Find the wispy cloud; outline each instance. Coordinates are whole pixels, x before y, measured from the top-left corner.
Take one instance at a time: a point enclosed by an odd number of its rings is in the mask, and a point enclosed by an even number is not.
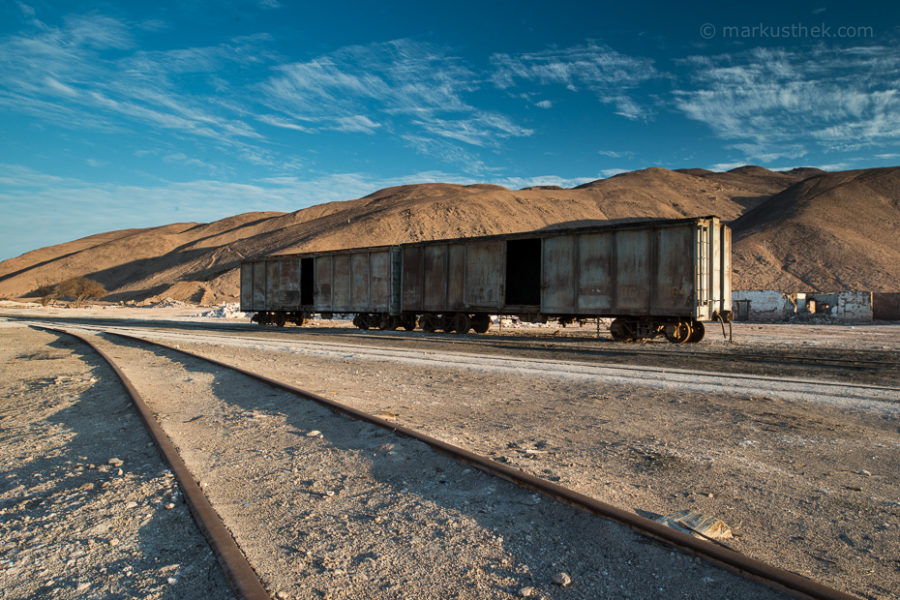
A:
[[[493,145],[499,139],[532,135],[533,131],[515,123],[506,115],[479,109],[468,101],[467,95],[479,88],[479,77],[458,58],[439,47],[411,40],[402,39],[384,43],[347,47],[309,61],[277,66],[275,74],[261,85],[265,103],[276,115],[265,118],[267,123],[283,127],[300,122],[309,131],[328,130],[371,133],[381,126],[394,131],[418,152],[439,157],[443,160],[472,162],[469,153],[437,140],[442,138],[474,146]]]
[[[476,146],[493,145],[500,138],[530,136],[533,130],[522,127],[514,123],[508,118],[502,115],[494,113],[479,112],[470,117],[452,120],[447,120],[436,118],[427,121],[421,120],[414,121],[426,130],[439,136],[459,141]]]
[[[221,144],[260,137],[241,117],[228,110],[215,110],[220,105],[209,100],[223,83],[215,75],[226,63],[241,63],[258,60],[259,54],[249,50],[256,41],[246,38],[228,41],[219,46],[152,51],[138,50],[131,25],[113,18],[96,14],[66,18],[58,27],[35,21],[30,31],[0,39],[0,53],[5,57],[0,66],[0,106],[18,112],[23,112],[63,127],[111,131],[149,126],[195,136],[214,138]],[[189,92],[181,83],[182,76],[194,76],[194,91]],[[208,78],[205,85],[197,83],[197,75]]]
[[[307,133],[311,133],[315,131],[314,129],[287,119],[268,114],[256,115],[257,119],[262,122],[276,127],[298,131]]]
[[[596,152],[602,156],[613,158],[629,158],[629,159],[634,157],[634,152],[630,151],[623,151],[603,150],[599,150]]]
[[[453,111],[468,111],[473,109],[462,97],[463,93],[475,89],[475,74],[463,65],[462,61],[431,45],[409,40],[397,40],[385,43],[347,47],[309,61],[293,63],[276,67],[277,74],[262,85],[268,103],[288,114],[295,113],[311,117],[325,117],[350,113],[363,114],[368,111],[392,113],[425,114]]]
[[[612,105],[615,113],[632,120],[647,119],[650,115],[649,107],[640,106],[628,93],[643,83],[661,76],[650,59],[625,55],[607,46],[591,43],[581,46],[514,55],[502,53],[495,54],[490,58],[495,69],[492,79],[495,85],[502,89],[512,88],[520,81],[549,85],[560,85],[573,92],[584,88],[594,92],[601,102]]]
[[[483,175],[495,171],[489,167],[475,154],[455,143],[442,137],[419,135],[408,133],[400,136],[405,144],[420,154],[434,156],[445,162],[464,166],[466,172],[475,175]]]
[[[691,87],[675,91],[675,107],[691,119],[705,123],[721,138],[735,141],[733,147],[750,159],[771,160],[806,156],[811,141],[829,151],[855,150],[879,144],[900,142],[900,91],[896,88],[900,77],[900,66],[895,47],[879,46],[832,48],[823,45],[812,49],[796,50],[757,48],[738,54],[690,57],[681,62],[690,70]]]

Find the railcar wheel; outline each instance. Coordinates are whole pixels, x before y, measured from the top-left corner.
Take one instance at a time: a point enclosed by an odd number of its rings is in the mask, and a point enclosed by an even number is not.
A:
[[[417,324],[417,320],[414,314],[410,316],[407,316],[402,318],[401,326],[407,331],[412,331],[416,328]]]
[[[453,314],[443,314],[436,318],[436,330],[449,333],[454,331],[452,322],[453,322]]]
[[[635,336],[633,325],[630,319],[620,317],[614,319],[608,328],[613,339],[617,341],[632,341]]]
[[[275,314],[274,321],[275,325],[279,327],[284,327],[286,323],[286,317],[284,313],[279,312]]]
[[[471,320],[467,313],[457,313],[452,318],[449,329],[451,331],[458,334],[466,334],[471,328]]]
[[[472,320],[471,325],[475,332],[481,334],[486,333],[490,329],[491,325],[490,315],[484,314],[477,314]]]
[[[677,322],[667,323],[664,327],[664,335],[669,342],[679,344],[687,342],[690,338],[692,334],[691,326],[688,322],[679,321]]]
[[[691,330],[691,334],[688,339],[688,343],[696,343],[700,342],[703,338],[705,333],[705,327],[702,322],[696,321],[692,321],[690,325]]]
[[[352,321],[353,325],[360,329],[368,329],[365,321],[365,316],[362,314],[357,314]]]
[[[379,323],[378,328],[383,331],[394,330],[398,327],[398,323],[396,318],[389,315],[382,315]]]
[[[432,333],[436,331],[437,327],[436,319],[433,315],[427,314],[422,316],[419,320],[419,324],[422,330],[427,333]]]

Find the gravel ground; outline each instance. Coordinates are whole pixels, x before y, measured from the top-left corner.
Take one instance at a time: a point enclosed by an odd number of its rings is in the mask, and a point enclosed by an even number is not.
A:
[[[421,444],[349,418],[228,371],[163,350],[150,351],[117,339],[114,344],[103,342],[143,393],[252,563],[272,591],[291,598],[507,598],[524,597],[573,598],[629,597],[634,598],[775,598],[780,594],[643,539],[625,528],[541,497],[462,465]]]
[[[272,593],[279,598],[777,598],[778,593],[640,537],[625,528],[533,494],[462,465],[419,443],[341,416],[228,371],[167,353],[101,341],[139,388]],[[8,363],[61,361],[37,365],[47,377],[81,377],[81,386],[46,405],[46,389],[33,396],[15,392],[29,374],[21,370],[7,381],[9,402],[3,406],[3,448],[22,444],[16,459],[29,466],[28,481],[38,469],[44,486],[72,488],[51,516],[30,506],[34,492],[13,484],[4,489],[4,597],[231,597],[208,551],[111,373],[82,354],[80,348],[45,333],[19,327],[2,328]],[[105,481],[87,503],[77,494],[79,479],[67,471],[80,471]],[[66,468],[51,470],[30,464],[54,456]],[[107,464],[112,448],[124,464]],[[81,456],[99,467],[78,469]],[[4,481],[14,483],[25,474],[13,471]],[[47,549],[35,560],[33,548]],[[71,554],[74,568],[65,567]]]
[[[179,494],[174,480],[151,442],[117,378],[89,349],[57,336],[17,326],[0,328],[0,445],[4,459],[0,485],[0,598],[145,598],[149,599],[188,598],[231,599],[235,598],[205,540],[198,531]]]
[[[349,353],[341,360],[304,353],[185,344],[181,346],[274,376],[360,409],[396,419],[400,423],[557,482],[604,501],[650,517],[690,508],[725,520],[739,536],[728,544],[747,554],[866,598],[894,598],[900,586],[900,491],[896,477],[900,469],[900,420],[895,406],[882,411],[783,400],[760,393],[753,396],[656,390],[638,385],[601,385],[575,382],[560,378],[478,372],[455,367],[409,369],[390,361],[363,360]]]
[[[187,348],[269,374],[369,412],[373,412],[648,517],[689,508],[724,519],[738,536],[726,543],[743,552],[867,598],[895,598],[900,585],[900,493],[895,476],[900,470],[900,426],[896,414],[789,401],[760,394],[677,393],[634,385],[596,385],[550,377],[474,373],[453,366],[410,369],[393,361],[311,356],[307,353],[182,344]],[[511,597],[530,590],[551,597],[622,597],[624,585],[634,597],[726,597],[731,592],[720,576],[689,571],[708,587],[685,592],[666,569],[643,562],[647,543],[623,566],[607,555],[599,568],[577,571],[571,564],[587,564],[565,521],[543,513],[536,518],[510,517],[502,501],[486,514],[441,495],[450,480],[446,464],[414,459],[415,466],[399,480],[390,478],[401,459],[417,452],[396,441],[366,443],[369,432],[342,438],[343,426],[332,431],[287,407],[297,402],[262,391],[215,408],[229,387],[208,371],[195,382],[165,376],[154,381],[149,359],[143,373],[149,390],[169,380],[179,395],[195,384],[208,389],[208,414],[195,403],[170,406],[169,432],[184,429],[183,450],[192,468],[205,469],[209,493],[236,522],[253,523],[241,545],[261,556],[275,539],[288,548],[268,576],[269,585],[291,597],[413,596],[416,589],[438,592],[440,582],[458,580],[461,597]],[[820,326],[744,325],[742,351],[757,351],[770,358],[811,345],[811,352],[889,362],[900,339],[898,326],[872,326],[864,336]],[[695,361],[684,353],[721,353],[727,346],[705,342],[695,349],[656,344],[630,346],[623,353],[666,364]],[[487,337],[503,352],[504,335],[476,337],[408,336],[403,343],[411,346],[484,349]],[[575,345],[589,342],[582,359],[591,360],[611,346],[589,340],[590,332],[570,328],[557,334],[538,328],[510,343],[537,345],[546,337],[572,336]],[[32,357],[52,343],[32,341],[29,348],[8,355],[17,370],[56,367]],[[887,366],[872,371],[833,369],[830,378],[895,384]],[[302,340],[303,336],[329,335],[323,331],[255,332],[251,335]],[[425,574],[395,566],[411,555],[414,563],[441,565]],[[389,333],[355,337],[362,344],[397,343]],[[304,461],[309,443],[327,446],[312,467]],[[333,476],[361,466],[369,469],[368,480]],[[552,584],[552,577],[565,569],[574,582],[565,588]],[[544,352],[558,358],[567,340],[553,339]],[[11,411],[3,407],[0,435],[8,435]],[[759,362],[729,362],[731,369],[754,371]],[[524,535],[540,541],[538,553],[519,543]],[[406,524],[395,531],[389,517],[396,512]],[[11,390],[25,380],[15,375],[4,379]],[[368,505],[367,498],[381,494],[392,501]],[[34,564],[23,572],[33,580],[41,577]],[[159,391],[160,407],[176,396]],[[230,450],[239,439],[246,439],[245,451]],[[494,513],[508,516],[495,525],[487,520]],[[396,543],[416,546],[417,550],[396,551]],[[478,491],[494,484],[475,482],[469,488]],[[533,524],[552,523],[536,536]],[[3,493],[4,511],[15,504]],[[337,537],[355,540],[337,547]],[[440,473],[437,484],[424,473]],[[93,387],[109,384],[105,374]],[[48,419],[28,412],[35,423]],[[460,532],[445,533],[455,521]],[[211,428],[202,436],[191,427]],[[44,537],[48,548],[60,544]],[[287,511],[296,518],[275,518]]]

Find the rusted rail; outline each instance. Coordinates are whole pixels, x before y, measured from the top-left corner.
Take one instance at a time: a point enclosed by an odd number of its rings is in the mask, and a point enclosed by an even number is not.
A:
[[[311,400],[350,417],[390,430],[400,435],[420,441],[439,451],[485,472],[588,512],[620,523],[645,536],[650,537],[711,562],[721,567],[799,598],[822,600],[852,600],[856,597],[802,576],[752,558],[726,547],[681,532],[651,520],[548,481],[408,428],[301,389],[287,383],[214,359],[160,342],[118,332],[103,333],[159,347],[237,372],[271,386]],[[96,349],[88,340],[84,341]]]
[[[173,472],[182,490],[189,508],[198,526],[208,541],[235,593],[243,600],[271,600],[271,596],[229,532],[225,524],[205,496],[173,444],[156,420],[140,394],[118,365],[101,349],[88,338],[66,330],[45,326],[31,325],[36,328],[72,336],[90,347],[112,368],[125,388],[158,449]]]

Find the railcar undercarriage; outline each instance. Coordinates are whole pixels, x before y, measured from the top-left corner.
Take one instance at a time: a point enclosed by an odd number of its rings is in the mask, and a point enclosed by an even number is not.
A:
[[[405,313],[395,317],[386,313],[357,313],[353,319],[353,325],[360,329],[396,330],[401,328],[410,331],[419,328],[425,333],[442,332],[464,334],[469,332],[486,333],[491,327],[491,316],[487,313],[474,313],[456,312],[452,313],[425,313],[421,315]],[[664,336],[670,343],[699,343],[705,335],[705,327],[702,322],[692,319],[660,317],[615,317],[609,327],[611,337],[617,341],[632,342]],[[260,324],[282,327],[289,323],[304,326],[311,315],[302,311],[262,311],[255,314],[251,320]],[[547,322],[547,315],[520,315],[521,320],[531,322]],[[584,318],[565,316],[557,319],[562,326],[576,321],[583,322]],[[324,314],[327,319],[333,314]]]

